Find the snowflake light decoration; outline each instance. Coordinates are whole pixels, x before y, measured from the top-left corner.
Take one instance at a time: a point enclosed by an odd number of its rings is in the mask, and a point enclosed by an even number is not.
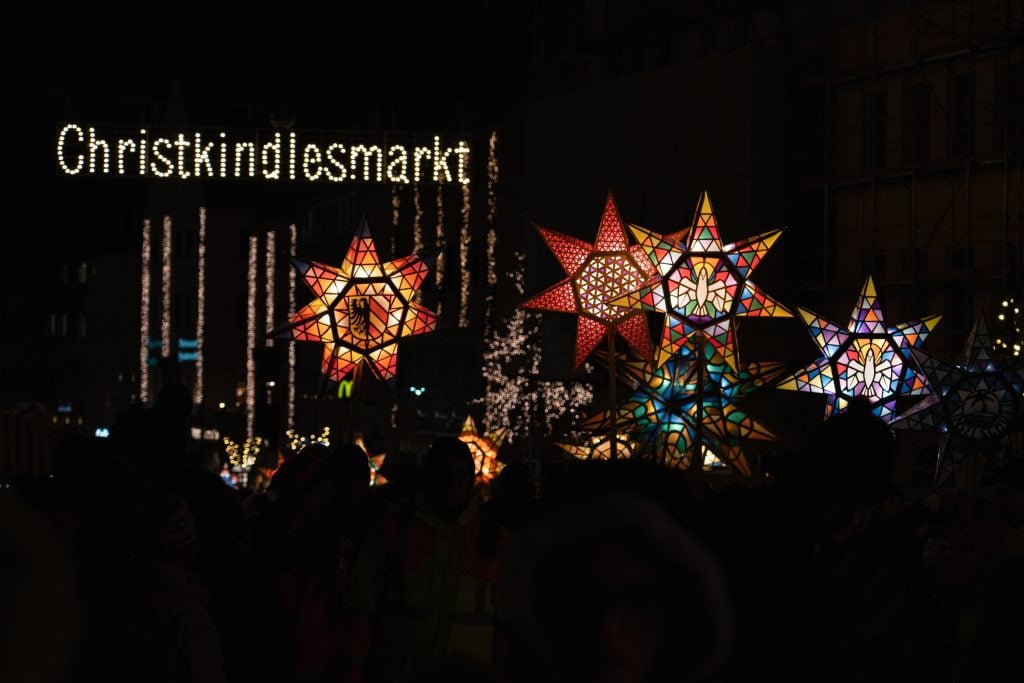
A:
[[[940,482],[952,476],[955,466],[976,452],[1001,463],[1009,456],[1009,434],[1024,427],[1024,363],[1014,360],[1001,364],[996,361],[986,321],[979,316],[968,339],[961,358],[952,364],[917,349],[913,351],[934,392],[904,413],[892,425],[897,428],[942,433],[946,435],[940,446],[937,459],[936,476]]]
[[[412,300],[430,268],[420,257],[410,256],[381,264],[368,225],[364,221],[356,233],[341,266],[337,268],[319,263],[292,259],[295,270],[317,297],[272,333],[278,336],[303,341],[318,341],[324,344],[322,370],[329,380],[338,381],[361,362],[366,361],[375,375],[382,380],[392,380],[396,374],[399,338],[433,331],[436,325],[436,314]]]
[[[886,327],[873,280],[868,276],[846,330],[804,308],[797,309],[824,356],[805,368],[783,379],[777,386],[782,389],[824,394],[827,398],[825,418],[844,411],[852,398],[863,397],[872,405],[872,413],[886,422],[893,421],[896,399],[902,396],[920,396],[928,393],[926,381],[911,353],[912,349],[920,346],[942,317],[937,315],[891,327]]]
[[[609,301],[636,289],[657,273],[642,247],[630,245],[613,197],[609,191],[596,239],[593,244],[537,226],[539,232],[560,263],[567,277],[548,289],[522,303],[522,308],[578,314],[575,368],[579,367],[606,335],[618,332],[641,357],[650,358],[650,341],[646,320],[642,312],[610,305]]]
[[[609,303],[637,310],[665,313],[662,335],[655,364],[662,365],[677,353],[695,333],[705,334],[708,343],[735,371],[738,367],[733,320],[738,317],[792,317],[790,311],[757,287],[749,277],[781,233],[779,229],[733,244],[722,244],[713,208],[706,191],[700,197],[693,224],[688,230],[669,235],[660,235],[632,224],[629,228],[656,266],[659,277]]]

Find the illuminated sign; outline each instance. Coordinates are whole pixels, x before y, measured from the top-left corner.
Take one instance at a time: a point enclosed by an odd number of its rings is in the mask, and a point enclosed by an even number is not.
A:
[[[301,140],[296,132],[238,137],[219,131],[150,131],[140,128],[127,135],[117,131],[101,132],[89,124],[66,123],[59,131],[56,141],[56,158],[59,172],[69,176],[132,177],[188,179],[220,178],[334,183],[353,182],[402,184],[434,183],[468,185],[469,144],[464,140],[456,140],[454,146],[443,145],[439,135],[431,136],[428,144],[402,144],[386,140],[379,144],[317,136],[317,140]]]
[[[346,399],[351,398],[354,380],[346,379],[338,382],[337,397],[340,399]]]

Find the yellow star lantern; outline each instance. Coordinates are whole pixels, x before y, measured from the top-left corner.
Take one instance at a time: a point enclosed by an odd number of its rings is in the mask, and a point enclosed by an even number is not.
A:
[[[582,444],[558,443],[554,444],[570,455],[581,460],[607,460],[611,458],[613,434],[591,435],[588,443]],[[640,450],[638,442],[621,433],[614,434],[616,457],[620,459],[626,459],[636,457]]]
[[[623,296],[637,289],[657,274],[642,247],[629,245],[624,226],[611,193],[609,192],[596,239],[593,244],[537,226],[539,232],[560,263],[567,277],[548,289],[519,305],[523,308],[578,314],[575,367],[579,367],[607,334],[620,333],[638,354],[649,359],[651,351],[646,319],[642,311],[609,305],[609,300]]]
[[[497,460],[498,451],[508,430],[504,427],[483,435],[479,434],[472,416],[467,416],[461,432],[458,436],[459,440],[467,444],[473,456],[476,469],[477,482],[488,483],[503,469],[504,464]]]
[[[303,341],[318,341],[324,344],[322,370],[329,380],[339,381],[364,360],[379,379],[387,381],[396,377],[398,339],[433,331],[436,326],[436,314],[412,300],[427,274],[430,266],[419,257],[410,256],[381,264],[368,225],[364,221],[356,233],[341,266],[337,267],[294,259],[293,264],[299,275],[317,297],[272,333],[280,337]]]
[[[734,318],[758,316],[771,317],[792,317],[788,310],[749,280],[750,275],[783,231],[778,229],[732,244],[722,244],[715,215],[707,192],[702,192],[693,223],[689,230],[669,235],[660,235],[634,225],[629,227],[658,269],[659,278],[611,301],[613,305],[666,314],[656,364],[658,368],[679,352],[695,333],[702,333],[709,344],[734,371],[739,369],[736,353]]]

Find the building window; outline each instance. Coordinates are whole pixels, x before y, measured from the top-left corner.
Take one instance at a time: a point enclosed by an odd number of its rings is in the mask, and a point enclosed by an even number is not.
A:
[[[927,161],[929,156],[931,88],[927,83],[917,83],[910,87],[907,94],[904,143],[904,161],[908,163],[923,163]]]

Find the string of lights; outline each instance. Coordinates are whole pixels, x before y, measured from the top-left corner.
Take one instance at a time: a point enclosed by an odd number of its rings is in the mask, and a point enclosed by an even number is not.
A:
[[[486,297],[485,314],[485,335],[490,332],[494,295],[493,289],[497,283],[497,276],[495,254],[497,235],[495,226],[497,213],[496,194],[499,173],[499,169],[496,153],[497,135],[496,131],[492,131],[488,144],[487,179],[487,213],[486,220],[487,224],[486,245],[486,282],[489,290]]]
[[[288,340],[288,374],[287,421],[286,427],[289,431],[294,428],[295,406],[296,391],[295,382],[296,354],[295,340]],[[296,285],[296,272],[294,268],[289,268],[288,317],[293,319],[296,308],[295,293]],[[293,223],[289,228],[289,257],[295,258],[297,245],[297,227]]]
[[[275,286],[276,242],[276,232],[272,230],[266,236],[265,269],[265,322],[268,334],[264,344],[268,347],[273,347],[273,339],[268,335],[274,326]]]
[[[141,255],[140,284],[140,347],[139,351],[140,373],[139,400],[144,403],[148,402],[149,394],[149,385],[148,348],[150,332],[151,266],[151,225],[149,219],[145,219],[143,223]]]
[[[462,203],[461,210],[462,222],[459,245],[460,271],[460,292],[459,327],[467,327],[469,323],[469,306],[470,292],[469,259],[471,243],[470,222],[471,198],[470,190],[468,185],[462,185]]]
[[[169,214],[163,218],[162,245],[161,296],[161,356],[165,358],[171,356],[171,321],[172,253],[172,242],[171,238],[172,224]]]
[[[196,374],[194,396],[194,401],[197,405],[201,405],[204,399],[204,348],[205,326],[205,289],[206,281],[205,268],[206,246],[205,242],[206,234],[206,207],[199,207],[199,224],[197,258],[197,311],[196,334],[196,361],[195,370]]]
[[[413,205],[414,209],[413,224],[413,255],[421,255],[423,249],[422,232],[422,221],[423,213],[421,204],[420,190],[418,184],[413,191]],[[422,302],[422,289],[418,289],[414,295],[414,301],[418,303]]]
[[[435,268],[435,282],[439,291],[444,280],[445,272],[445,257],[446,251],[444,199],[442,186],[438,185],[437,189],[436,202],[437,213],[436,236],[435,242],[438,253]]]
[[[392,224],[392,230],[390,242],[390,250],[391,258],[394,258],[397,253],[398,247],[398,236],[400,216],[400,198],[397,184],[393,184],[391,188]]]
[[[1022,335],[1022,319],[1020,306],[1013,297],[1008,297],[1001,302],[995,328],[995,348],[1003,353],[1016,357],[1020,357],[1024,343],[1024,335]]]
[[[256,369],[255,364],[256,324],[257,269],[258,247],[258,237],[254,235],[249,237],[248,267],[247,276],[247,321],[246,354],[246,389],[245,393],[246,411],[246,437],[251,440],[254,435],[254,429],[256,394]]]

